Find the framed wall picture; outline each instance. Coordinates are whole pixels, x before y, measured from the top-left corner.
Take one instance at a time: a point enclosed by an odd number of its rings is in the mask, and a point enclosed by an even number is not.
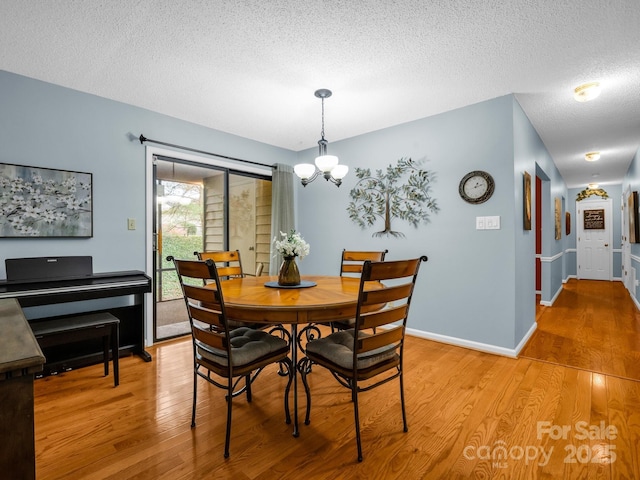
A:
[[[634,191],[630,193],[630,194],[627,200],[628,212],[629,238],[629,243],[640,243],[640,225],[638,217],[638,192]]]
[[[565,233],[567,236],[570,235],[571,231],[571,214],[568,212],[566,212],[565,215]]]
[[[524,230],[531,230],[531,216],[532,212],[531,187],[531,175],[525,171],[523,175],[523,226]]]
[[[584,230],[605,230],[605,209],[590,209],[588,210],[584,210],[583,217],[583,226]]]
[[[561,203],[561,199],[557,197],[555,199],[555,238],[556,240],[560,240],[562,235],[561,228],[561,210],[562,208]]]
[[[92,174],[88,173],[19,165],[0,163],[0,238],[20,237],[29,238],[72,237],[93,237],[92,220],[93,207],[92,196]]]

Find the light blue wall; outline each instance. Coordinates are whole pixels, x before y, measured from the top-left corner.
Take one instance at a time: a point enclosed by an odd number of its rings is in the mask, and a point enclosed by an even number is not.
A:
[[[93,255],[94,272],[145,269],[145,147],[136,139],[141,133],[150,138],[268,164],[276,162],[292,163],[296,156],[293,152],[210,129],[143,109],[6,72],[0,70],[0,162],[87,172],[93,173],[94,203],[94,237],[89,239],[0,239],[0,279],[6,276],[4,259],[29,256]],[[137,218],[137,231],[127,230],[127,218]]]
[[[514,343],[519,343],[532,327],[535,322],[535,216],[535,189],[536,161],[547,154],[546,149],[518,102],[514,98],[513,103],[513,110],[514,150],[513,157],[514,191],[513,208],[515,217],[514,234],[516,248],[515,257],[515,267],[513,281],[516,291],[514,319],[515,323]],[[524,200],[523,177],[525,171],[531,175],[532,207],[531,230],[524,230]]]
[[[622,185],[617,185],[605,186],[604,188],[612,200],[612,207],[613,217],[612,219],[613,235],[612,275],[614,279],[622,279],[622,218],[621,214],[622,210]]]
[[[578,194],[582,189],[578,188],[568,189],[567,195],[566,210],[571,215],[571,233],[566,237],[565,246],[565,268],[563,277],[565,282],[570,278],[577,278],[577,237],[576,233],[577,229],[577,221],[576,204],[575,200]],[[563,222],[563,228],[565,228],[565,224]]]
[[[640,191],[640,148],[634,156],[623,182],[621,192],[634,191]],[[640,278],[640,243],[630,243],[631,268],[635,268],[637,278]],[[633,293],[634,298],[637,300],[640,293],[640,286],[635,286]]]
[[[564,274],[564,246],[565,240],[564,231],[560,240],[555,240],[555,199],[559,198],[565,206],[567,202],[567,189],[564,181],[542,141],[528,121],[523,121],[523,128],[526,132],[526,140],[529,154],[535,158],[535,173],[542,181],[542,234],[541,273],[542,280],[541,303],[550,305],[562,289]],[[536,227],[534,221],[533,232]]]
[[[513,349],[535,321],[534,259],[533,234],[522,232],[522,171],[526,168],[533,174],[535,163],[544,148],[513,96],[509,95],[438,115],[342,141],[330,143],[329,150],[353,169],[339,189],[320,180],[298,190],[298,228],[311,243],[312,253],[300,263],[301,272],[337,273],[341,249],[389,249],[388,259],[398,259],[425,254],[430,258],[421,272],[409,322],[410,328],[435,335]],[[362,230],[349,220],[346,208],[349,192],[355,185],[354,167],[383,169],[401,157],[425,160],[424,167],[438,174],[432,191],[442,211],[431,217],[431,222],[416,229],[395,219],[392,227],[405,233],[406,238],[372,237],[372,233],[382,227]],[[480,205],[468,205],[458,195],[458,182],[467,172],[477,169],[487,170],[496,180],[496,192],[489,201]],[[497,215],[501,217],[501,230],[475,230],[475,217]],[[311,161],[317,152],[313,149],[300,153],[300,160]],[[518,130],[514,144],[514,115]]]
[[[330,142],[329,150],[352,168],[340,189],[319,179],[304,189],[299,184],[296,191],[298,228],[311,244],[311,254],[299,263],[302,273],[337,274],[341,249],[389,249],[389,259],[428,255],[417,286],[409,327],[447,341],[513,350],[534,322],[533,235],[522,230],[522,172],[543,168],[550,179],[550,194],[563,193],[564,185],[540,140],[511,94],[464,108],[338,142]],[[26,256],[65,255],[92,255],[96,272],[145,268],[145,169],[145,148],[136,140],[139,135],[265,163],[312,161],[316,148],[297,153],[234,136],[132,106],[0,71],[0,162],[92,172],[94,187],[94,237],[90,239],[0,239],[1,259]],[[354,167],[385,168],[402,157],[426,161],[422,166],[437,173],[432,192],[441,210],[431,216],[431,222],[416,229],[395,219],[392,227],[405,233],[405,238],[371,237],[375,229],[362,230],[350,221],[346,210],[349,192],[356,183]],[[486,169],[496,180],[495,195],[482,205],[468,205],[458,195],[458,182],[469,170]],[[501,230],[475,230],[476,216],[500,215]],[[127,230],[127,218],[137,218],[139,228],[134,231]],[[546,253],[562,250],[546,244]],[[0,277],[6,276],[1,262]]]

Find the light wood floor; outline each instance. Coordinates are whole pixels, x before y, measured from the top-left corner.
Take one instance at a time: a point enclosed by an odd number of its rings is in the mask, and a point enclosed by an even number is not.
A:
[[[621,282],[610,282],[578,280],[573,279],[566,283],[561,294],[552,307],[537,307],[537,329],[528,343],[521,351],[520,356],[640,381],[640,313]]]
[[[133,356],[121,359],[120,386],[114,389],[112,379],[103,377],[100,364],[36,381],[35,427],[38,479],[303,479],[432,479],[477,478],[532,479],[640,478],[640,382],[545,361],[492,355],[411,337],[407,341],[405,361],[406,381],[405,385],[409,432],[403,434],[396,382],[360,395],[364,462],[357,463],[352,405],[348,392],[337,384],[327,372],[317,368],[310,376],[313,403],[311,425],[302,425],[300,438],[294,438],[284,420],[282,397],[284,382],[273,369],[264,372],[254,385],[252,404],[235,398],[230,459],[223,459],[225,408],[222,392],[201,382],[196,428],[190,429],[191,381],[191,346],[188,340],[176,340],[149,348],[154,360],[148,364]],[[637,329],[636,312],[616,318],[622,329]],[[560,295],[581,295],[581,289],[570,286]],[[615,310],[630,299],[621,296],[608,308]],[[558,307],[556,321],[566,317],[568,309]]]

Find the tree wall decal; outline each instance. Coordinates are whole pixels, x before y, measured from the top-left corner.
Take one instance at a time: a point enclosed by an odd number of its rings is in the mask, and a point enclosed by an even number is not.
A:
[[[385,172],[378,168],[373,176],[370,169],[355,168],[355,173],[359,180],[355,187],[349,193],[351,200],[347,208],[351,220],[363,229],[374,225],[378,219],[384,219],[384,229],[373,233],[372,236],[390,235],[396,237],[405,237],[402,232],[391,230],[391,220],[395,218],[406,221],[417,228],[420,222],[428,223],[430,213],[437,213],[439,209],[435,199],[431,197],[431,183],[436,178],[434,173],[419,168],[420,162],[416,162],[409,158],[400,158],[395,166],[390,163]],[[406,178],[405,183],[399,183]]]

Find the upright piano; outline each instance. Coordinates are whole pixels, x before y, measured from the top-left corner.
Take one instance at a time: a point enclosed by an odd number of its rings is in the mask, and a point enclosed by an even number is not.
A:
[[[151,291],[151,279],[141,271],[125,271],[93,273],[92,256],[68,256],[64,257],[44,257],[5,259],[7,280],[0,280],[0,298],[16,298],[23,309],[27,307],[36,307],[89,300],[130,296],[133,301],[121,302],[112,308],[108,306],[101,306],[100,310],[90,311],[107,311],[120,319],[120,356],[131,353],[139,355],[146,361],[151,361],[151,357],[144,349],[144,329],[145,319],[144,294]],[[56,373],[50,369],[67,369],[102,361],[102,348],[100,344],[86,344],[66,346],[44,352],[46,358],[45,373]],[[38,318],[28,319],[30,323],[60,318],[59,314],[47,315],[45,307],[45,315]]]

